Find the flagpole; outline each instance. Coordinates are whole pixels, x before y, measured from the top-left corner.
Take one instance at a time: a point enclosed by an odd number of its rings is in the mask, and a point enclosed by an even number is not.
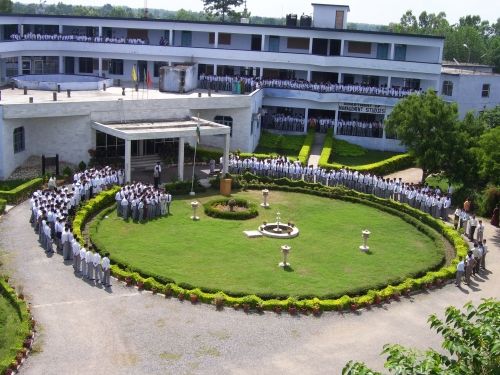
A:
[[[192,176],[191,190],[189,194],[190,196],[194,196],[195,195],[194,188],[195,167],[196,156],[197,150],[197,145],[199,140],[198,137],[198,130],[197,131],[196,135],[197,133],[196,139],[194,153],[193,161]],[[199,112],[198,114],[197,123],[197,130],[198,128],[199,129],[200,120],[199,116]]]

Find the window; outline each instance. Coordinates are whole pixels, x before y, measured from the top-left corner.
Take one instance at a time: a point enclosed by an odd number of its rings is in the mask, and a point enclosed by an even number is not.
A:
[[[280,37],[278,36],[269,36],[269,42],[268,51],[271,52],[279,52]]]
[[[349,41],[348,44],[348,53],[365,54],[371,54],[371,43],[369,42],[361,42]]]
[[[218,38],[218,44],[221,45],[230,45],[231,43],[231,34],[229,33],[219,33]],[[214,32],[210,32],[209,35],[209,44],[215,44],[215,34]]]
[[[94,67],[94,62],[92,58],[79,58],[79,73],[93,73]]]
[[[383,43],[379,43],[377,46],[377,59],[386,59],[388,58],[389,44]]]
[[[405,61],[406,59],[406,45],[397,44],[395,45],[394,60],[401,61]]]
[[[181,46],[184,47],[191,47],[192,41],[192,35],[191,31],[182,31],[181,36]]]
[[[109,74],[122,75],[123,75],[123,60],[119,60],[113,59],[109,61]]]
[[[453,83],[450,81],[444,81],[442,87],[442,95],[447,96],[452,96],[453,90]]]
[[[154,77],[159,77],[160,73],[160,68],[168,65],[167,62],[160,62],[156,61],[155,63],[154,61]]]
[[[228,116],[222,116],[218,115],[220,116],[215,116],[214,121],[215,122],[224,125],[228,126],[231,128],[230,131],[230,136],[232,136],[232,131],[233,121],[232,117]]]
[[[481,96],[484,98],[488,98],[490,95],[490,84],[483,84],[482,87],[482,92]]]
[[[287,48],[290,49],[303,49],[308,50],[309,48],[309,38],[308,38],[307,38],[287,37]]]
[[[14,129],[13,134],[13,139],[14,153],[18,153],[24,151],[25,149],[25,138],[24,127],[19,127]]]
[[[125,146],[125,142],[123,139],[115,137],[99,131],[96,131],[96,152],[99,157],[115,157],[124,155]]]
[[[338,29],[343,29],[344,19],[344,11],[336,11],[335,24],[335,28]]]

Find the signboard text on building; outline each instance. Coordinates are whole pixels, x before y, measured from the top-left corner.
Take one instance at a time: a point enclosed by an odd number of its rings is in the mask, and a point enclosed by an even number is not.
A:
[[[354,112],[366,113],[379,114],[385,114],[386,112],[386,107],[384,106],[368,104],[350,103],[340,103],[339,106],[339,111]]]

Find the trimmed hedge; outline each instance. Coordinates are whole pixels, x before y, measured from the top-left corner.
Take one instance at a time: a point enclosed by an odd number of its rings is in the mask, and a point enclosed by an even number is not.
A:
[[[186,195],[190,193],[191,189],[191,181],[175,181],[177,182],[168,183],[164,184],[165,191],[167,191],[172,194],[177,195]],[[193,187],[195,192],[202,193],[206,191],[206,188],[202,186],[199,181],[195,176],[194,186]]]
[[[0,214],[4,213],[6,206],[6,202],[7,204],[6,200],[2,199],[0,199]]]
[[[294,307],[300,309],[304,309],[316,313],[322,310],[336,310],[355,309],[380,303],[391,298],[398,299],[402,294],[407,294],[411,291],[429,288],[434,285],[440,285],[446,280],[454,277],[459,257],[467,255],[468,245],[452,228],[428,215],[407,205],[346,189],[327,187],[317,184],[300,181],[294,181],[284,178],[273,180],[267,177],[260,177],[246,172],[242,177],[240,183],[244,187],[250,189],[263,189],[278,190],[311,194],[369,205],[400,217],[404,220],[416,226],[421,231],[429,235],[436,241],[440,241],[440,235],[447,239],[454,247],[456,251],[456,256],[449,266],[439,268],[442,263],[436,265],[436,270],[432,270],[424,274],[398,281],[397,285],[382,286],[379,290],[366,290],[356,296],[340,296],[336,298],[321,299],[314,297],[297,300],[291,297],[286,298],[280,297],[267,299],[257,295],[232,296],[220,291],[202,290],[186,284],[177,284],[172,280],[152,274],[142,275],[129,265],[125,264],[113,264],[111,268],[112,274],[120,280],[143,285],[147,289],[153,289],[168,296],[177,296],[181,299],[193,296],[200,302],[246,308],[254,308],[258,310],[273,310],[277,312]],[[75,217],[74,229],[78,228],[95,213],[105,200],[112,202],[105,197],[99,197],[100,205],[91,201],[77,214],[78,224]],[[100,213],[93,225],[98,225],[98,219],[103,217],[111,208]],[[116,263],[111,253],[110,257],[113,263]]]
[[[31,335],[31,316],[28,310],[26,302],[18,296],[16,292],[8,283],[4,278],[0,277],[0,295],[9,302],[16,311],[21,321],[21,324],[18,331],[20,339],[16,342],[15,346],[11,347],[9,351],[13,354],[11,358],[0,358],[0,374],[4,374],[11,365],[16,359],[16,355],[24,350],[24,340],[30,339]]]
[[[313,129],[309,129],[303,145],[299,153],[298,158],[299,162],[303,165],[307,165],[308,161],[314,141],[315,135],[315,130]]]
[[[209,201],[203,205],[205,214],[209,216],[214,218],[234,220],[245,220],[249,219],[254,218],[258,216],[258,212],[257,205],[244,199],[236,198],[222,198]],[[228,205],[229,200],[233,200],[236,202],[236,206],[248,208],[246,211],[236,211],[232,212],[228,211],[221,211],[216,209],[215,206],[220,205]]]
[[[400,154],[402,155],[397,155],[379,162],[356,166],[349,166],[349,169],[365,172],[378,175],[385,175],[415,166],[414,165],[414,158],[408,154]],[[333,145],[334,141],[333,134],[333,130],[329,129],[327,133],[318,165],[320,167],[328,169],[339,169],[343,167],[343,165],[338,163],[329,163],[330,156],[333,151]]]
[[[21,202],[27,199],[31,194],[42,186],[43,182],[43,178],[36,178],[22,184],[11,190],[4,191],[0,191],[0,199],[6,199],[7,203],[16,204]]]

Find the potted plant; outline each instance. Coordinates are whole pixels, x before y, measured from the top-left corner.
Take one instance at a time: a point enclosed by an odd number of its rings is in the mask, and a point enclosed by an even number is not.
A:
[[[246,303],[244,303],[243,305],[242,303],[243,310],[246,314],[247,313],[250,311],[250,304]]]
[[[263,304],[259,303],[256,305],[256,309],[258,313],[263,313],[264,309],[264,308]]]
[[[224,304],[224,297],[222,296],[216,296],[214,299],[214,305],[215,305],[217,310],[221,310],[223,308]]]
[[[227,201],[227,205],[229,206],[230,210],[230,212],[234,212],[234,208],[235,208],[237,204],[235,199],[232,198]]]
[[[193,293],[191,293],[190,296],[190,300],[192,304],[196,304],[198,301],[198,295],[197,295]]]
[[[143,290],[144,288],[144,282],[141,280],[137,282],[137,285],[139,290]]]
[[[170,285],[167,285],[165,288],[165,298],[168,298],[172,296],[172,290]]]
[[[297,314],[297,307],[293,305],[290,305],[288,308],[288,310],[289,314],[293,316]]]
[[[153,294],[157,294],[158,290],[157,287],[152,287],[151,290]]]
[[[382,303],[382,299],[380,295],[377,294],[375,297],[374,301],[376,305],[377,304],[378,305]]]
[[[17,361],[16,360],[12,360],[14,361],[11,361],[9,368],[14,371],[17,369],[18,365]]]
[[[279,306],[275,306],[274,308],[274,312],[277,314],[281,314],[282,310],[283,309]]]
[[[184,293],[180,292],[182,293],[178,293],[178,296],[177,296],[180,301],[183,301],[185,297]]]
[[[132,284],[132,277],[128,276],[126,276],[125,279],[126,286],[131,286]]]
[[[313,315],[315,316],[319,316],[321,314],[321,310],[319,305],[314,305],[311,310],[312,310]]]
[[[358,309],[359,305],[356,303],[351,303],[350,307],[351,311],[356,311]]]

